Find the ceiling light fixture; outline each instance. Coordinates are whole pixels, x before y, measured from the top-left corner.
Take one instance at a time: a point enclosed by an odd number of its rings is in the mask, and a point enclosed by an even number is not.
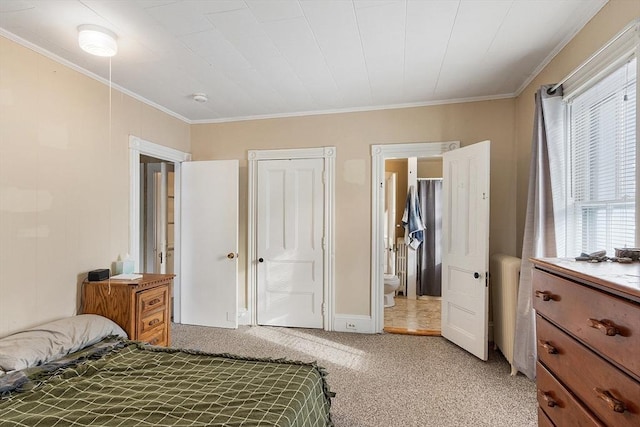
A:
[[[206,94],[202,93],[195,93],[192,95],[192,99],[197,102],[201,103],[205,103],[208,101],[208,97]]]
[[[78,26],[78,38],[79,46],[85,51],[93,55],[104,57],[111,57],[117,54],[117,36],[111,31],[105,28],[95,25],[86,24]]]

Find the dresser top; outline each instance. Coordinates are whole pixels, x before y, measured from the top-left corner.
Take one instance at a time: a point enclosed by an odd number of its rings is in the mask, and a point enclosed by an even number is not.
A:
[[[584,261],[576,261],[572,258],[535,258],[530,260],[538,268],[575,280],[579,280],[597,288],[640,302],[640,262],[635,262],[628,264],[624,264],[613,262],[601,262],[595,263]]]
[[[175,276],[174,274],[161,274],[141,273],[144,277],[132,280],[114,279],[112,278],[101,281],[93,281],[95,282],[84,281],[88,284],[105,285],[109,285],[126,286],[133,288],[148,288],[160,284],[169,282],[170,283]]]

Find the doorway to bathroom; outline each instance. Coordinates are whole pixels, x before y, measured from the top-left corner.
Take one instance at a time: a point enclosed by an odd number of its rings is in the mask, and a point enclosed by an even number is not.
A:
[[[441,248],[442,226],[442,157],[412,158],[385,159],[384,244],[384,281],[385,285],[384,322],[384,331],[390,333],[439,336],[441,332]],[[412,203],[412,196],[417,210],[413,212],[424,227],[420,232],[419,245],[415,239],[410,245],[406,228]]]
[[[371,299],[371,320],[376,332],[382,332],[384,328],[384,301],[389,299],[384,293],[384,240],[385,160],[409,157],[443,157],[442,216],[442,268],[441,335],[482,360],[488,360],[488,293],[490,186],[490,141],[486,140],[460,148],[459,142],[373,145],[371,150],[372,160],[372,196]],[[414,235],[420,222],[412,214],[408,220],[411,238],[416,239],[419,234]],[[407,297],[411,298],[415,291],[407,281]],[[411,213],[417,209],[414,202]],[[407,275],[413,272],[408,268]]]

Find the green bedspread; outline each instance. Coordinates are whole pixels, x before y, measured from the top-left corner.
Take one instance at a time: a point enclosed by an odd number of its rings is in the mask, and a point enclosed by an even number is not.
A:
[[[279,426],[298,426],[303,427],[332,426],[330,415],[330,395],[323,370],[314,364],[278,360],[252,359],[229,355],[213,355],[192,351],[158,348],[110,337],[98,345],[59,362],[21,371],[12,376],[0,377],[0,426]]]

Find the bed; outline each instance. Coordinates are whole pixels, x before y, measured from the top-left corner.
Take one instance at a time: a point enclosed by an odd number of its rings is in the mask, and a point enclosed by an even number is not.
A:
[[[330,412],[331,394],[325,379],[326,372],[314,363],[252,358],[226,354],[213,354],[190,350],[156,347],[126,339],[124,332],[114,323],[97,315],[81,315],[55,322],[0,339],[0,426],[130,426],[135,425],[158,426],[332,426]]]

